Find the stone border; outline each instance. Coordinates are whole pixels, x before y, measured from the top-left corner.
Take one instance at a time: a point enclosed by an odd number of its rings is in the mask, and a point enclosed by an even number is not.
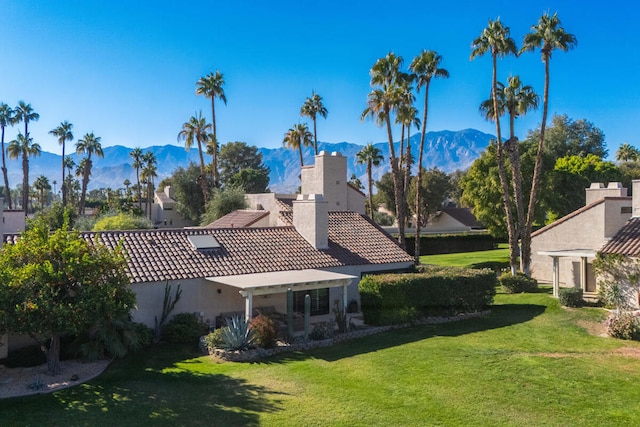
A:
[[[344,333],[340,333],[331,338],[316,341],[312,340],[297,340],[292,343],[285,343],[279,341],[276,347],[269,349],[260,348],[243,351],[229,351],[217,348],[208,350],[208,354],[224,361],[237,362],[253,362],[282,353],[288,352],[309,350],[315,348],[324,347],[328,347],[341,342],[360,338],[396,329],[400,329],[418,325],[423,325],[447,323],[456,321],[485,316],[492,311],[486,310],[481,312],[465,313],[453,316],[443,317],[429,317],[410,323],[382,326],[366,326],[362,329],[357,329]],[[202,349],[206,353],[207,349]]]

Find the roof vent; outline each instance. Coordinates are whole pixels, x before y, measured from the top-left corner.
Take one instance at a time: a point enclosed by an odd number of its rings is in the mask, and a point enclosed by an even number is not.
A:
[[[217,240],[211,235],[189,235],[187,237],[190,243],[195,249],[200,250],[208,250],[220,248],[221,246]]]

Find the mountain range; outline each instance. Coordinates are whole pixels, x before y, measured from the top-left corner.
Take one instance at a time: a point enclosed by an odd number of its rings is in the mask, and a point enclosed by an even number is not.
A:
[[[436,167],[447,172],[467,169],[486,147],[493,136],[471,128],[459,131],[446,131],[428,132],[425,139],[424,164],[426,168]],[[126,178],[132,183],[136,183],[135,170],[131,165],[130,148],[122,146],[112,146],[103,148],[104,158],[95,158],[89,189],[100,188],[121,188]],[[281,193],[293,193],[299,186],[300,163],[298,151],[281,148],[259,148],[264,163],[270,170],[270,191]],[[147,147],[143,151],[152,151],[157,158],[158,174],[157,182],[172,175],[173,171],[180,166],[186,166],[191,162],[198,162],[198,151],[193,147],[189,152],[182,147],[172,145]],[[48,177],[51,184],[57,180],[56,190],[60,190],[61,172],[61,155],[42,151],[41,156],[30,159],[29,181],[32,183],[40,174]],[[332,143],[319,143],[319,150],[338,152],[347,157],[348,176],[355,174],[362,182],[366,184],[366,166],[357,164],[355,155],[364,146],[348,142]],[[10,185],[13,187],[22,182],[21,160],[7,160]],[[378,167],[374,167],[373,179],[378,181],[383,174],[390,171],[389,162],[384,162]],[[417,159],[420,134],[416,133],[410,137],[413,158]],[[386,141],[375,144],[385,159],[389,159],[389,145]],[[303,160],[305,165],[313,164],[313,151],[308,147],[304,153]],[[74,153],[70,155],[77,164],[82,158]],[[395,142],[396,155],[399,155],[400,142]],[[207,155],[205,161],[211,161]]]

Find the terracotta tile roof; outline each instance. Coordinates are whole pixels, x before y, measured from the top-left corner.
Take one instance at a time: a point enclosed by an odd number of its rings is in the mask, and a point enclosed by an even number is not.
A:
[[[412,263],[413,259],[385,232],[360,214],[349,212],[332,212],[329,216],[329,248],[324,250],[314,249],[292,226],[256,228],[196,229],[168,229],[96,232],[83,232],[80,236],[91,242],[101,242],[111,249],[121,242],[127,254],[128,260],[127,273],[132,283],[140,283],[171,280],[177,280],[278,271],[335,267],[353,265],[369,265],[393,263]],[[221,245],[219,249],[195,250],[187,238],[191,235],[212,235]],[[6,242],[14,242],[20,235],[4,235]]]
[[[574,211],[552,223],[545,226],[532,233],[532,237],[533,237],[561,224],[572,218],[576,217],[586,211],[591,209],[600,204],[604,203],[605,199],[610,200],[626,200],[631,201],[631,197],[624,197],[608,197],[602,198],[592,203]]]
[[[276,203],[278,207],[280,212],[285,211],[292,211],[293,207],[293,201],[296,199],[286,198],[276,198]]]
[[[265,217],[269,216],[269,212],[264,210],[236,210],[205,226],[205,228],[240,228],[249,227]]]
[[[469,227],[476,228],[480,228],[483,226],[478,221],[469,208],[449,207],[442,209],[442,212],[447,214],[462,224]]]
[[[640,256],[640,217],[631,217],[628,221],[603,247],[600,252],[604,254],[617,254],[631,256],[635,257]]]

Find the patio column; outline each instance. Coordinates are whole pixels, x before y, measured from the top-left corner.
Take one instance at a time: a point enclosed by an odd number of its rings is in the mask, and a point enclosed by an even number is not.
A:
[[[348,284],[344,285],[343,285],[342,289],[343,299],[343,309],[345,313],[347,312],[348,296]]]
[[[248,322],[251,318],[252,316],[253,304],[253,292],[251,291],[247,291],[245,297],[245,317]]]
[[[559,257],[557,256],[552,256],[553,262],[553,294],[554,298],[559,296]]]

